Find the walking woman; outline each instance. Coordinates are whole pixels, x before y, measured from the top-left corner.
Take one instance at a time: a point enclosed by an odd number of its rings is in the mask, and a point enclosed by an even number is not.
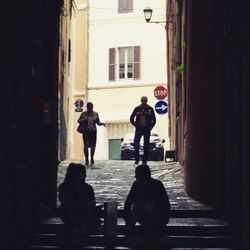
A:
[[[88,151],[90,147],[91,164],[94,164],[94,156],[96,144],[97,136],[97,130],[96,125],[101,126],[106,126],[105,123],[101,122],[100,121],[98,113],[93,110],[93,103],[88,101],[87,106],[87,110],[81,114],[77,122],[83,126],[83,139],[84,147],[85,165],[89,165],[89,153]]]

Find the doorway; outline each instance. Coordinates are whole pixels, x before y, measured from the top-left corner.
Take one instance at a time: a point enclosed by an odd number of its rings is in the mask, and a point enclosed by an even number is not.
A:
[[[120,150],[121,140],[119,139],[109,139],[109,160],[119,160],[121,159],[121,155]]]

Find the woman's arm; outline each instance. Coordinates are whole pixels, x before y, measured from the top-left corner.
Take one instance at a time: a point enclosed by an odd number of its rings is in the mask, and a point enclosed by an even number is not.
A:
[[[131,115],[130,116],[130,121],[133,126],[136,126],[136,122],[135,119],[137,111],[137,107],[135,108],[134,109]]]
[[[99,116],[97,112],[96,114],[97,116],[96,120],[96,124],[99,126],[103,126],[106,127],[106,124],[104,122],[100,122]]]
[[[83,111],[77,121],[79,123],[81,123],[83,120],[84,114]]]

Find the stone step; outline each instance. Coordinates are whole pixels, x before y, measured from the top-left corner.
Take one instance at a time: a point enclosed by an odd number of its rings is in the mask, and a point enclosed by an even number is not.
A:
[[[225,236],[229,235],[230,231],[230,229],[228,225],[217,224],[217,225],[212,224],[208,225],[193,225],[187,221],[184,223],[177,224],[179,223],[172,224],[170,223],[166,226],[165,233],[169,235],[182,235],[189,236],[193,235],[202,236]],[[51,234],[60,234],[64,232],[64,224],[41,224],[37,230],[37,233],[42,234],[48,233]],[[100,226],[92,230],[92,234],[104,234],[104,226]],[[120,234],[124,233],[125,229],[125,225],[120,223],[117,227],[117,233]]]
[[[34,246],[28,249],[31,250],[107,250],[111,249],[113,250],[113,248],[101,247],[90,246],[78,247],[68,247],[66,248],[62,246],[63,247],[55,246]],[[232,248],[220,248],[214,247],[216,248],[210,248],[190,247],[172,248],[172,247],[169,249],[174,250],[232,250]],[[122,248],[115,248],[118,250],[166,250],[166,248],[149,248],[151,249],[145,248],[138,248],[132,247],[134,248],[127,248],[129,247],[124,248],[120,247]]]
[[[199,209],[195,210],[185,209],[175,209],[170,211],[170,218],[221,218],[222,216],[223,215],[219,212],[215,210],[211,209]],[[119,209],[118,212],[118,217],[123,217],[124,211],[125,210]]]
[[[231,245],[231,238],[228,236],[207,236],[203,237],[199,236],[166,236],[159,238],[155,239],[136,236],[132,237],[118,236],[114,238],[106,238],[101,235],[94,235],[86,237],[62,237],[55,234],[40,234],[35,237],[32,245],[32,249],[43,246],[65,247],[78,248],[87,246],[98,247],[108,246],[119,247],[142,248],[161,248],[172,247],[201,248],[229,248]]]
[[[65,225],[60,219],[56,217],[45,220],[38,225],[32,244],[31,249],[72,249],[76,250],[80,249],[84,250],[97,249],[109,249],[107,247],[119,247],[117,249],[129,249],[134,250],[138,249],[142,250],[146,249],[151,250],[171,248],[172,249],[176,248],[191,249],[200,248],[204,249],[209,248],[220,249],[224,248],[225,249],[230,248],[231,244],[230,229],[229,225],[225,220],[221,219],[221,215],[217,212],[213,210],[171,210],[171,217],[169,222],[165,229],[165,235],[159,238],[145,237],[140,236],[140,226],[136,226],[136,230],[138,234],[132,237],[126,237],[125,234],[126,230],[123,218],[123,211],[119,209],[118,214],[116,233],[113,237],[104,236],[104,225],[101,225],[97,228],[90,231],[88,236],[73,236],[65,235]],[[101,217],[104,218],[104,211],[101,211]]]

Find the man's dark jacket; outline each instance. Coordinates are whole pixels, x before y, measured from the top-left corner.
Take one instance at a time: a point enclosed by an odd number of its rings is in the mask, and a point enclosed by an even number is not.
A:
[[[154,109],[150,106],[146,104],[145,106],[140,105],[134,108],[134,109],[130,117],[130,121],[136,128],[140,128],[141,127],[140,120],[140,116],[145,115],[145,127],[149,129],[152,129],[154,126],[156,122],[156,119]]]

